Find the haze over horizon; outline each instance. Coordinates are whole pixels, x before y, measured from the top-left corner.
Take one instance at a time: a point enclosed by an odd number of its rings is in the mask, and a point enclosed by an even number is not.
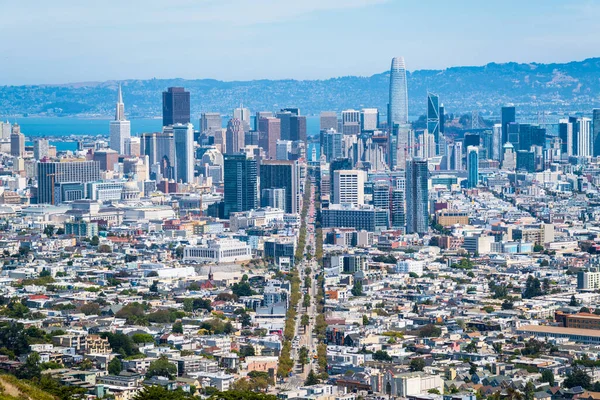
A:
[[[368,76],[388,70],[391,57],[405,56],[408,71],[511,62],[562,63],[594,57],[593,50],[600,48],[600,27],[595,23],[600,15],[600,3],[580,0],[566,2],[557,0],[519,2],[515,0],[481,3],[469,0],[458,5],[442,4],[429,0],[416,5],[388,0],[307,0],[300,2],[262,0],[249,3],[241,0],[205,1],[174,0],[167,5],[159,1],[131,1],[124,5],[112,0],[97,4],[79,3],[72,0],[57,0],[51,9],[31,10],[31,1],[3,4],[3,10],[7,16],[0,27],[0,35],[12,39],[0,42],[0,85],[49,84],[134,79],[214,79],[226,81],[262,79],[325,79],[349,75]]]

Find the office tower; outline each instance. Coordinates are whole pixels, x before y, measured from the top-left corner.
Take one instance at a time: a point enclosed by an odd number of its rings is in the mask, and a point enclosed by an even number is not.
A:
[[[286,202],[286,195],[285,197],[286,190],[283,188],[271,188],[267,189],[261,189],[261,207],[270,207],[285,210]]]
[[[573,155],[574,144],[573,131],[573,126],[572,122],[568,119],[560,119],[559,122],[559,137],[561,140],[561,152],[563,156],[568,157]]]
[[[592,130],[593,152],[593,156],[597,157],[600,156],[600,108],[595,108],[597,109],[593,109],[592,120]]]
[[[163,94],[163,126],[169,126],[178,123],[185,124],[190,123],[190,93],[186,91],[183,87],[169,87]]]
[[[287,111],[293,114],[294,115],[299,116],[300,114],[300,109],[297,107],[288,107],[281,110],[282,111]]]
[[[379,111],[375,108],[363,108],[360,113],[361,131],[364,132],[373,132],[377,130],[379,126]]]
[[[300,187],[298,165],[296,161],[274,160],[262,160],[260,166],[260,190],[269,189],[281,188],[285,189],[285,213],[299,213],[300,191]]]
[[[98,162],[101,171],[115,171],[115,165],[119,163],[119,153],[112,149],[101,149],[93,153],[92,160]]]
[[[255,131],[250,131],[244,134],[244,145],[247,146],[258,146],[259,144],[259,132],[254,130]]]
[[[50,157],[49,148],[49,141],[46,139],[36,139],[34,142],[34,159],[39,160]]]
[[[222,119],[220,113],[210,112],[206,112],[201,114],[200,123],[200,132],[204,134],[208,132],[213,132],[217,130],[222,128]]]
[[[277,142],[276,159],[279,160],[287,160],[289,159],[289,155],[292,151],[292,143],[294,143],[290,140],[278,140]]]
[[[20,131],[19,127],[16,123],[13,127],[13,131],[10,136],[11,150],[11,155],[15,157],[23,157],[25,154],[25,136]],[[17,129],[14,128],[17,127]]]
[[[331,129],[338,131],[338,120],[337,113],[332,111],[322,111],[320,114],[320,131],[327,131]]]
[[[66,201],[78,200],[84,197],[85,189],[80,189],[85,183],[96,181],[100,179],[100,169],[98,161],[71,161],[67,162],[38,162],[38,189],[37,198],[38,204],[57,204]],[[74,184],[68,188],[68,184]],[[63,190],[63,185],[66,190]]]
[[[176,161],[175,166],[175,178],[177,182],[188,183],[193,182],[194,174],[194,167],[195,163],[194,156],[194,142],[193,138],[194,132],[193,126],[190,122],[186,124],[173,124],[173,133],[175,149],[175,157]]]
[[[449,150],[447,155],[448,159],[448,169],[450,170],[459,171],[463,170],[462,156],[463,142],[459,141],[455,141],[457,142],[452,143],[448,146]]]
[[[241,106],[237,108],[235,108],[233,114],[233,118],[239,119],[242,123],[243,129],[244,127],[244,132],[246,132],[250,130],[250,110]]]
[[[500,161],[502,160],[502,124],[494,124],[492,134],[492,148],[491,155],[493,160]]]
[[[501,110],[501,114],[502,136],[502,145],[509,141],[508,130],[508,124],[516,122],[516,111],[514,106],[504,106]]]
[[[276,146],[277,140],[281,139],[280,132],[281,125],[279,119],[274,117],[268,117],[259,119],[259,147],[262,147],[266,153],[268,158],[275,159],[276,155]]]
[[[114,121],[110,121],[109,125],[110,135],[110,148],[117,152],[119,154],[125,154],[125,142],[130,136],[130,121],[126,120],[124,112],[124,105],[122,95],[121,85],[119,83],[117,98],[115,117]]]
[[[364,193],[365,171],[359,170],[335,170],[333,176],[334,188],[332,199],[332,204],[351,204],[355,206],[362,205],[364,204]]]
[[[320,143],[321,153],[324,155],[327,162],[342,157],[342,134],[332,129],[320,132]]]
[[[410,124],[394,124],[391,137],[390,138],[390,151],[388,164],[390,169],[405,170],[407,161],[414,155],[413,151],[415,144],[414,132]]]
[[[482,149],[486,150],[485,151],[485,155],[480,155],[482,159],[492,159],[493,151],[494,151],[493,146],[493,130],[486,130],[481,132],[480,137]]]
[[[417,233],[422,234],[427,233],[429,223],[428,200],[428,165],[426,160],[416,159],[412,159],[407,162],[406,171],[406,205],[407,233]]]
[[[467,146],[467,169],[468,175],[467,184],[467,188],[472,188],[476,187],[479,181],[479,171],[478,167],[479,163],[479,151],[478,147],[472,146]]]
[[[358,135],[360,132],[360,111],[349,109],[351,110],[345,110],[341,112],[342,133],[345,135]]]
[[[502,169],[513,171],[516,169],[516,153],[513,146],[510,142],[506,142],[503,146],[503,154]]]
[[[226,133],[226,144],[225,148],[227,154],[239,153],[245,145],[245,134],[243,125],[242,121],[236,118],[233,118],[228,121]]]
[[[138,157],[141,155],[141,142],[139,137],[131,137],[125,140],[125,155],[128,155]]]
[[[436,148],[437,148],[434,135],[426,130],[419,136],[419,143],[418,154],[423,158],[432,158],[436,156]]]
[[[175,179],[175,151],[174,136],[172,132],[164,131],[166,132],[143,133],[141,137],[141,154],[148,156],[150,165],[160,164],[160,172],[164,178],[171,179]]]
[[[280,121],[280,136],[282,140],[290,140],[290,121],[292,114],[291,112],[282,110],[281,111],[276,113],[275,117],[279,119]]]
[[[520,148],[520,142],[519,144],[520,136],[520,129],[521,125],[518,123],[514,122],[512,123],[508,123],[506,126],[507,133],[508,137],[507,141],[513,144],[514,148],[516,149]]]
[[[580,118],[573,117],[569,117],[569,121],[573,127],[573,153],[577,156],[591,156],[592,154],[592,119],[584,117]]]
[[[404,230],[406,225],[406,219],[404,199],[404,189],[395,189],[392,191],[391,212],[391,223],[393,228],[402,229]]]
[[[8,139],[10,138],[11,130],[11,125],[8,121],[4,122],[1,122],[0,120],[0,137],[3,139]]]
[[[442,135],[444,133],[445,117],[445,108],[443,104],[442,103],[439,107],[439,131]]]
[[[390,186],[389,182],[385,181],[376,181],[373,186],[373,198],[372,203],[375,208],[390,209]]]
[[[307,138],[307,131],[306,116],[304,116],[293,114],[290,118],[290,140],[295,141],[300,141],[305,142]]]
[[[394,124],[408,124],[408,96],[406,70],[404,59],[403,57],[394,57],[391,64],[389,93],[388,114],[388,129],[393,129]]]
[[[273,117],[273,113],[269,111],[258,111],[260,112],[256,112],[254,122],[254,129],[255,131],[259,131],[259,120],[262,118]]]
[[[546,136],[546,129],[539,126],[540,125],[523,124],[519,124],[519,139],[518,141],[519,149],[529,151],[532,146],[545,146]]]
[[[464,136],[464,145],[465,147],[474,146],[479,146],[481,143],[480,135],[476,133],[466,133]]]
[[[516,151],[516,170],[522,171],[526,171],[532,173],[536,171],[535,162],[535,153],[532,151],[522,150]]]
[[[257,160],[250,158],[245,154],[230,154],[224,156],[224,215],[227,219],[231,213],[251,210],[257,208],[258,201],[257,194]]]
[[[439,96],[432,93],[428,93],[427,96],[427,131],[434,136],[434,138],[436,145],[439,143],[440,127],[440,119]]]
[[[353,164],[350,159],[346,157],[347,158],[339,158],[331,160],[329,163],[330,189],[332,195],[335,191],[335,183],[333,178],[335,171],[340,170],[350,170],[353,168]]]

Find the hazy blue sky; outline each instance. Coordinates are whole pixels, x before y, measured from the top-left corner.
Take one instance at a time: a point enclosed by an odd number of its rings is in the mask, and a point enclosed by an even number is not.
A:
[[[134,78],[211,78],[229,80],[296,78],[326,78],[345,75],[370,75],[387,69],[393,56],[405,56],[408,69],[436,69],[460,65],[480,65],[489,62],[562,62],[600,56],[600,1],[534,0],[414,0],[105,0],[93,1],[71,0],[0,0],[0,84],[55,83]]]

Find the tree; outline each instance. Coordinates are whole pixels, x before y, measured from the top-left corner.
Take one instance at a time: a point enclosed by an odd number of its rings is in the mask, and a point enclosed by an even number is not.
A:
[[[362,322],[364,327],[365,326],[369,324],[369,319],[367,315],[363,315],[362,318]]]
[[[240,357],[247,357],[254,356],[255,354],[255,350],[253,346],[251,345],[244,345],[246,346],[241,346],[240,349],[239,353]]]
[[[47,225],[44,229],[43,233],[48,237],[52,237],[54,234],[55,229],[54,225]]]
[[[304,386],[310,386],[319,384],[320,381],[314,371],[311,369],[304,384],[306,385]]]
[[[118,375],[121,373],[122,369],[122,363],[120,359],[116,357],[109,362],[108,366],[108,370],[109,374],[114,375]]]
[[[570,301],[569,306],[575,307],[579,305],[579,303],[576,298],[575,295],[572,295]]]
[[[417,371],[423,371],[425,367],[425,361],[421,358],[414,358],[410,361],[409,366],[410,370],[414,372]]]
[[[41,368],[40,364],[41,358],[37,352],[31,352],[27,358],[24,364],[18,369],[16,374],[18,378],[22,379],[26,379],[39,378],[41,372]]]
[[[172,332],[175,333],[183,334],[183,326],[181,321],[178,321],[174,323],[172,327]]]
[[[304,370],[304,366],[309,363],[309,354],[308,349],[304,346],[302,346],[299,351],[299,355],[298,358],[299,362],[301,365],[303,370]]]
[[[550,384],[550,386],[554,386],[555,382],[555,378],[553,372],[550,370],[544,370],[541,375],[541,380],[542,382],[546,382]]]
[[[252,319],[250,315],[245,312],[244,312],[239,316],[239,320],[242,326],[243,327],[247,327],[251,326],[252,322]]]
[[[441,334],[441,328],[438,327],[432,324],[430,324],[423,326],[419,331],[419,336],[422,337],[439,337]]]
[[[98,303],[90,302],[82,305],[79,310],[86,315],[100,315],[100,307]]]
[[[172,363],[164,356],[161,356],[160,358],[152,362],[149,367],[146,373],[146,377],[150,378],[154,376],[162,376],[171,379],[177,374],[177,367]]]
[[[154,342],[154,338],[151,334],[141,333],[136,333],[131,336],[134,343],[139,344],[148,343],[152,343]]]
[[[242,282],[238,283],[234,283],[231,288],[233,293],[234,294],[238,297],[247,296],[251,296],[255,294],[254,290],[252,290],[252,289],[247,281],[247,275],[243,275],[246,276],[246,281],[242,280]]]
[[[523,298],[527,299],[543,295],[544,293],[541,288],[541,284],[538,278],[536,278],[531,275],[529,275],[526,282],[525,289],[522,295]]]
[[[591,377],[582,369],[576,366],[569,375],[568,373],[563,383],[566,388],[570,388],[578,386],[584,387],[583,388],[588,390],[591,386]]]
[[[505,299],[501,306],[503,310],[512,310],[514,305],[515,304],[507,299]]]
[[[89,359],[85,358],[79,365],[79,367],[83,370],[89,370],[93,368],[94,368],[94,366],[93,362]]]
[[[90,241],[90,244],[93,246],[98,246],[99,244],[99,237],[97,236],[93,236]]]
[[[308,314],[303,314],[301,318],[301,322],[300,323],[304,330],[305,332],[307,327],[310,323],[310,318]]]
[[[154,280],[152,284],[149,289],[150,292],[154,293],[158,293],[158,285],[159,281],[158,280]]]
[[[580,310],[581,313],[589,313],[591,312],[589,308],[587,307],[582,307]]]
[[[362,296],[363,294],[363,285],[361,280],[356,280],[354,283],[353,287],[351,290],[352,295],[355,296]]]
[[[533,248],[533,251],[536,252],[541,252],[545,249],[544,248],[543,246],[539,244],[535,244]]]
[[[377,350],[373,355],[373,359],[379,361],[392,361],[392,357],[386,352],[388,351],[381,350]]]

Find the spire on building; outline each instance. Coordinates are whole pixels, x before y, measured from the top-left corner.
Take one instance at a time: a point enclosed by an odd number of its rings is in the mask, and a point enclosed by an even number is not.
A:
[[[118,100],[116,105],[116,109],[115,120],[118,121],[123,121],[125,120],[124,109],[124,105],[122,97],[122,92],[121,85],[119,82],[118,91]]]

